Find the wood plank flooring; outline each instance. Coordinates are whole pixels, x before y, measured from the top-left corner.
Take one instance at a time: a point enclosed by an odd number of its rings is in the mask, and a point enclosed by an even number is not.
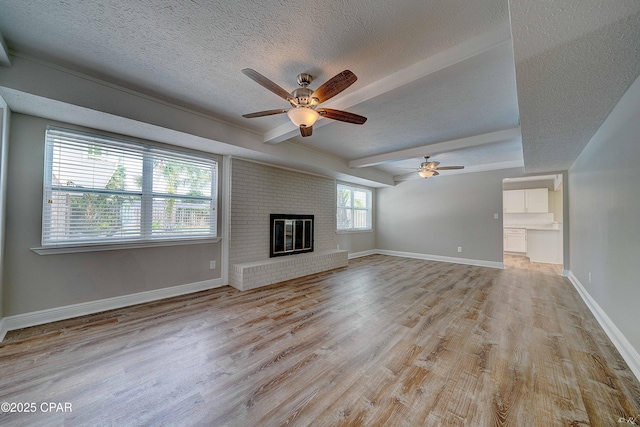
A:
[[[0,413],[0,426],[78,425],[329,426],[615,426],[619,417],[640,416],[640,385],[567,279],[560,277],[556,267],[506,257],[504,270],[375,255],[350,261],[349,267],[243,293],[228,287],[8,333],[0,348],[0,402],[37,403],[36,413]],[[73,412],[42,412],[42,402],[71,403]]]

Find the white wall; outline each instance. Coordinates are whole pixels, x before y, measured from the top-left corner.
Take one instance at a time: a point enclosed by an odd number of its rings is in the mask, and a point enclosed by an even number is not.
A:
[[[640,78],[628,90],[569,170],[569,205],[571,250],[570,257],[571,271],[635,349],[640,354],[640,223]]]
[[[252,289],[253,278],[241,274],[239,269],[233,268],[235,264],[268,260],[270,236],[269,230],[270,214],[314,214],[314,251],[333,250],[339,247],[352,253],[375,249],[375,232],[336,234],[336,179],[308,174],[240,159],[232,159],[231,174],[231,194],[229,256],[230,271],[229,284],[239,289]],[[260,278],[254,282],[272,283],[283,280],[281,276],[296,277],[310,273],[312,263],[321,261],[308,261],[303,264],[292,263],[285,268],[294,270],[286,272],[270,267],[264,267],[260,272]],[[338,257],[329,262],[337,262]]]
[[[377,249],[496,262],[503,262],[502,206],[502,179],[509,177],[522,176],[523,170],[519,168],[505,170],[459,174],[428,179],[418,179],[401,182],[396,187],[377,189],[377,208]],[[456,252],[458,245],[463,247],[463,253]],[[499,213],[499,218],[494,220],[494,213]]]
[[[564,210],[563,207],[563,193],[562,189],[555,191],[549,191],[549,212],[554,214],[554,221],[562,223],[563,221]]]
[[[45,126],[49,123],[72,127],[66,124],[14,113],[11,120],[6,221],[4,269],[3,273],[4,289],[4,317],[46,309],[128,295],[136,293],[201,282],[220,277],[220,269],[209,270],[209,260],[216,260],[220,266],[220,244],[203,244],[53,255],[38,255],[29,249],[41,246],[41,224]]]

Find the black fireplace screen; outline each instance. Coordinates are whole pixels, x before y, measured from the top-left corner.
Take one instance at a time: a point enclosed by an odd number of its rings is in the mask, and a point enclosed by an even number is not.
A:
[[[313,251],[313,239],[314,215],[278,214],[270,214],[270,257],[282,256]]]

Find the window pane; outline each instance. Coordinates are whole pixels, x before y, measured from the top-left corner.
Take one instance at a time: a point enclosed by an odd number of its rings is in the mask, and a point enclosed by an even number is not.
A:
[[[212,216],[211,202],[207,200],[197,200],[173,198],[153,197],[153,209],[152,232],[153,237],[166,237],[178,235],[191,236],[202,236],[215,235],[215,228],[211,228]]]
[[[351,189],[348,187],[342,185],[338,185],[337,188],[337,206],[342,207],[350,207],[351,205]]]
[[[352,228],[352,209],[338,208],[337,213],[337,229],[345,229]]]
[[[153,192],[155,193],[210,197],[212,186],[212,169],[210,165],[200,164],[193,161],[189,161],[178,158],[171,158],[157,154],[154,155],[153,176]]]
[[[102,189],[136,191],[141,191],[142,163],[142,153],[131,151],[123,147],[111,147],[99,141],[81,141],[70,137],[56,136],[53,140],[53,152],[51,170],[51,184],[55,186],[89,189]]]
[[[371,229],[371,206],[372,192],[367,189],[338,184],[337,187],[337,229],[342,230],[367,230]]]
[[[354,190],[354,208],[358,208],[365,209],[368,207],[367,198],[367,192],[360,190]]]
[[[58,242],[98,241],[109,240],[116,238],[119,240],[140,237],[140,223],[139,219],[140,207],[140,196],[130,196],[75,192],[53,191],[50,198],[51,218],[49,224],[45,225],[44,231],[50,240]]]
[[[367,228],[369,227],[368,220],[368,211],[364,210],[356,210],[358,209],[354,210],[354,214],[353,227],[356,228]]]

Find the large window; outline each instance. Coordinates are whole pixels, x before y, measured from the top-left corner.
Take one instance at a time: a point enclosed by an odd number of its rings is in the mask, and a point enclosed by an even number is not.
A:
[[[371,190],[351,186],[342,184],[337,184],[337,229],[346,231],[353,230],[369,230],[372,228],[371,223],[371,214],[372,194]]]
[[[165,239],[196,238],[211,238],[216,236],[216,215],[217,163],[214,159],[146,145],[128,142],[88,133],[48,126],[46,132],[46,142],[42,242],[43,247],[154,241]]]

